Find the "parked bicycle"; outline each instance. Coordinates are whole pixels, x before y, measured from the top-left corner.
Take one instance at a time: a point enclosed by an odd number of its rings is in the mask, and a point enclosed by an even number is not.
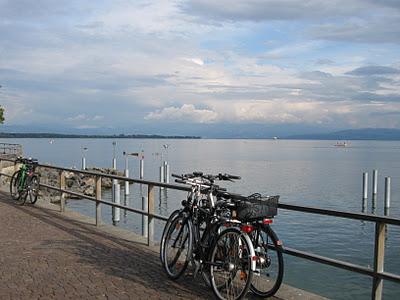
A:
[[[182,201],[183,208],[165,227],[161,248],[161,258],[165,271],[170,278],[177,279],[184,273],[190,261],[195,268],[194,276],[201,272],[207,283],[211,285],[214,293],[219,299],[240,299],[246,294],[251,282],[252,276],[255,269],[254,250],[249,236],[238,228],[234,226],[221,230],[223,226],[228,227],[230,221],[218,207],[215,202],[213,193],[220,188],[215,184],[209,185],[210,178],[198,172],[181,176],[173,175],[175,177],[179,177],[178,182],[191,184],[192,188],[186,200]],[[221,175],[220,180],[227,179],[229,175]],[[201,196],[206,193],[206,197]]]
[[[20,157],[16,159],[16,163],[20,163],[20,169],[13,174],[10,183],[10,192],[12,199],[16,201],[20,205],[24,205],[28,197],[31,204],[34,204],[37,200],[39,192],[40,181],[37,173],[36,175],[36,169],[38,162],[36,159]]]
[[[264,297],[273,295],[279,287],[283,277],[283,262],[280,242],[269,226],[271,221],[260,216],[260,212],[263,216],[276,214],[276,209],[278,197],[265,199],[261,199],[255,195],[251,198],[229,193],[215,184],[215,180],[227,180],[232,181],[241,177],[226,174],[210,175],[204,175],[200,172],[193,173],[174,177],[178,177],[177,182],[191,185],[191,189],[186,200],[182,201],[183,208],[172,213],[164,229],[160,251],[160,258],[167,273],[173,279],[179,278],[185,271],[190,261],[195,268],[194,277],[200,272],[208,285],[212,287],[214,294],[220,299],[240,299],[246,294],[249,288],[256,294]],[[271,207],[271,202],[275,209],[271,212],[264,207]],[[276,260],[271,255],[271,251],[275,251]],[[276,274],[272,274],[273,266]]]

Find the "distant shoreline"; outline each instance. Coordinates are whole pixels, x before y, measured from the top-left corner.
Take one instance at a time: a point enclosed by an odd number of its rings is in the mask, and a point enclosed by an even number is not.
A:
[[[93,135],[71,134],[44,133],[0,133],[0,138],[47,138],[51,139],[58,138],[75,138],[79,139],[79,138],[83,139],[87,138],[108,139],[201,139],[201,136],[169,136],[159,135],[133,134],[127,135],[123,134],[113,135]]]

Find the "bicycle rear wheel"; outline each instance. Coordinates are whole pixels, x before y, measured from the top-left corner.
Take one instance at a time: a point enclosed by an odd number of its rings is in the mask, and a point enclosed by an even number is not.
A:
[[[250,236],[252,240],[255,252],[257,258],[256,263],[256,268],[250,288],[253,293],[261,297],[272,297],[278,290],[282,282],[284,270],[284,263],[283,259],[282,248],[276,235],[270,226],[263,226],[258,228]]]
[[[29,194],[29,199],[31,204],[35,204],[37,200],[39,193],[39,188],[40,184],[39,181],[39,177],[35,175],[33,175],[30,180],[26,196],[26,198]]]
[[[192,225],[189,218],[183,214],[180,214],[179,216],[173,219],[168,229],[166,230],[163,251],[164,264],[163,265],[168,276],[172,279],[178,279],[185,271],[192,255],[193,233]]]
[[[235,228],[230,228],[223,231],[219,236],[211,251],[210,262],[210,273],[211,285],[214,293],[218,299],[242,299],[246,294],[252,280],[253,273],[251,266],[253,247],[248,238],[246,239],[244,234]]]

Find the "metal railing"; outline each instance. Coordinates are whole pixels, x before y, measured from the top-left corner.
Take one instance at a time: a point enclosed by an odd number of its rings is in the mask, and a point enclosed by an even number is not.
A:
[[[89,171],[79,170],[42,164],[38,167],[51,169],[59,171],[59,186],[57,187],[45,184],[41,184],[42,187],[60,192],[60,211],[64,213],[65,207],[65,194],[68,194],[92,201],[96,203],[95,221],[96,227],[102,223],[101,216],[101,204],[119,208],[146,216],[147,236],[147,245],[154,245],[154,231],[155,219],[166,221],[168,217],[159,215],[155,213],[154,191],[155,187],[160,187],[183,191],[190,191],[190,188],[185,186],[131,178]],[[306,213],[358,220],[375,223],[374,260],[374,267],[371,268],[303,251],[286,247],[283,248],[283,253],[293,256],[303,258],[308,260],[343,269],[372,277],[373,279],[371,299],[382,299],[383,285],[383,280],[388,280],[396,283],[400,283],[400,275],[395,274],[384,271],[385,233],[386,225],[391,225],[400,226],[400,219],[379,216],[363,213],[355,213],[296,205],[280,203],[278,207],[280,209]],[[147,185],[147,209],[143,210],[137,209],[103,200],[102,199],[102,178],[107,178]],[[66,189],[65,180],[65,172],[70,172],[79,173],[95,177],[95,197],[89,196]],[[2,160],[12,162],[13,160],[0,158],[0,163]],[[10,176],[1,172],[0,175]]]
[[[4,143],[0,143],[0,154],[3,154],[22,155],[22,145],[18,144]]]

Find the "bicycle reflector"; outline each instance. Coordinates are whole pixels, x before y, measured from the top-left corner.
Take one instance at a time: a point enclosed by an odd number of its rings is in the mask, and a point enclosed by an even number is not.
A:
[[[254,226],[250,225],[242,225],[241,227],[241,231],[242,231],[246,233],[250,233],[254,230]]]
[[[263,219],[263,224],[267,224],[265,225],[269,224],[272,224],[273,222],[273,220],[271,219]]]

